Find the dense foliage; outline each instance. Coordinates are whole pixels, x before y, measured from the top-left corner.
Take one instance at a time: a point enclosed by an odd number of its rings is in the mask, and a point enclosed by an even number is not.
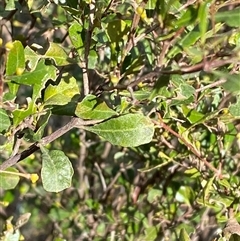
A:
[[[1,240],[52,240],[56,241],[67,240],[151,241],[155,240],[210,241],[239,240],[240,231],[239,220],[239,208],[240,114],[240,2],[233,0],[224,1],[210,0],[205,1],[157,0],[47,0],[41,1],[9,0],[0,2],[0,136]]]

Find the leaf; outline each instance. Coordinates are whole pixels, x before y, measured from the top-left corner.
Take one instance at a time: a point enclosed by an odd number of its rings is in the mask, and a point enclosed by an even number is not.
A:
[[[51,108],[53,114],[55,115],[59,115],[74,116],[75,114],[76,109],[78,102],[76,101],[71,101],[69,102],[65,105],[56,105],[52,106],[52,110]]]
[[[132,55],[128,55],[124,60],[122,68],[121,73],[124,73],[124,76],[131,75],[129,74],[139,73],[140,69],[142,68],[144,64],[144,60],[143,56],[140,56],[136,58]]]
[[[188,33],[182,38],[179,41],[177,45],[173,46],[173,48],[169,51],[168,55],[169,57],[173,57],[180,52],[182,52],[182,47],[187,50],[188,50],[190,46],[194,45],[196,42],[200,37],[200,33],[198,29],[194,29]]]
[[[151,94],[150,99],[151,100],[157,96],[164,96],[168,97],[170,94],[170,92],[169,92],[167,87],[169,83],[170,79],[170,75],[162,75],[158,78],[157,82],[156,82]]]
[[[42,145],[40,148],[42,152],[42,165],[41,176],[43,184],[44,189],[49,192],[59,192],[71,186],[71,184],[73,173],[73,168],[71,163],[66,155],[62,151],[56,150],[49,151],[45,148]]]
[[[190,205],[192,204],[194,199],[195,199],[195,196],[193,191],[191,187],[187,186],[181,186],[176,194],[175,198],[177,201],[186,203],[188,206],[192,206]]]
[[[32,70],[34,70],[36,67],[38,62],[41,57],[42,56],[37,54],[28,46],[26,46],[24,50],[25,55],[25,59],[27,62],[28,67]]]
[[[212,192],[213,186],[213,182],[215,178],[215,176],[214,176],[208,180],[204,186],[203,191],[203,203],[206,204],[204,203],[209,201],[209,199],[208,201],[211,190]]]
[[[154,226],[149,226],[151,227],[147,227],[145,230],[145,233],[144,240],[147,240],[145,241],[150,240],[148,241],[152,240],[155,240],[157,238],[157,234],[158,228]]]
[[[44,105],[64,105],[71,101],[73,97],[80,94],[78,85],[75,78],[68,75],[61,79],[60,83],[57,85],[52,85],[50,84],[46,89],[44,93]]]
[[[70,62],[70,59],[64,49],[59,45],[55,43],[51,42],[50,41],[50,45],[47,51],[44,56],[44,57],[53,59],[56,65],[59,66],[63,66],[68,65],[74,62],[71,60]]]
[[[215,21],[218,22],[223,22],[232,27],[239,27],[240,25],[239,17],[240,7],[236,7],[231,10],[223,11],[224,12],[219,12],[215,14]]]
[[[0,170],[0,188],[4,189],[5,190],[14,189],[17,185],[20,179],[18,175],[15,175],[18,173],[18,170],[14,168],[10,167],[5,170],[8,173],[2,172]],[[16,174],[14,174],[15,172]]]
[[[34,71],[30,72],[25,72],[23,75],[19,76],[15,76],[11,78],[11,80],[17,83],[27,85],[31,85],[33,86],[33,90],[32,99],[34,103],[37,99],[37,98],[41,97],[41,90],[45,87],[45,83],[50,79],[55,80],[56,76],[56,68],[53,66],[49,65],[45,65],[44,60],[41,60],[37,65],[36,69]]]
[[[150,119],[146,117],[141,114],[129,114],[114,118],[99,124],[93,126],[85,127],[84,128],[102,137],[114,145],[118,145],[126,147],[132,147],[142,145],[151,142],[154,132],[154,126]]]
[[[33,136],[32,138],[35,142],[37,141],[39,142],[43,136],[44,134],[45,128],[48,123],[48,121],[51,116],[51,111],[48,110],[47,112],[40,116],[40,117],[37,123],[37,131],[35,131]]]
[[[187,26],[194,22],[197,18],[197,10],[191,6],[187,9],[187,10],[177,21],[173,21],[172,25],[173,25],[175,29],[178,28],[182,27],[183,26]]]
[[[136,99],[140,101],[148,99],[151,94],[151,91],[147,90],[137,90],[135,91],[134,92],[134,96]],[[119,92],[120,95],[128,97],[131,97],[131,93],[127,90],[122,90],[124,91]]]
[[[13,114],[13,123],[15,127],[19,125],[25,118],[32,115],[36,113],[36,106],[35,106],[30,98],[28,98],[27,101],[28,101],[28,105],[27,109],[15,109],[12,114]]]
[[[71,40],[73,45],[76,49],[80,57],[82,56],[83,50],[83,40],[81,35],[82,35],[83,28],[82,27],[79,23],[75,22],[69,27],[69,36]]]
[[[181,95],[185,97],[187,99],[193,96],[195,92],[195,89],[191,86],[187,84],[180,84],[180,87],[179,85]]]
[[[0,132],[7,130],[11,125],[11,123],[7,113],[5,110],[0,108]]]
[[[123,39],[124,35],[127,36],[128,30],[128,28],[126,24],[123,20],[115,20],[111,22],[110,22],[107,27],[107,33],[111,42],[113,43],[117,43]]]
[[[6,65],[6,75],[12,75],[16,73],[17,69],[22,68],[20,69],[24,69],[25,67],[25,62],[24,49],[22,43],[19,41],[15,41],[14,40],[13,45],[8,54]]]
[[[15,0],[10,0],[6,1],[5,11],[11,11],[16,9],[18,4],[17,3]]]
[[[159,199],[162,195],[162,191],[158,189],[151,188],[148,193],[147,196],[147,198],[148,202],[153,203],[155,201],[159,200]]]
[[[185,116],[183,117],[186,117],[191,124],[193,124],[200,121],[204,119],[205,116],[201,113],[193,109],[189,109],[186,105],[182,105],[181,107],[183,115]]]
[[[117,114],[114,110],[110,109],[105,102],[101,101],[100,99],[93,95],[89,94],[79,103],[78,104],[76,108],[75,114],[79,117],[83,119],[96,119],[94,120],[106,119],[112,117],[112,116]]]
[[[222,73],[221,79],[222,78],[226,78],[227,80],[226,82],[222,84],[223,88],[228,91],[230,92],[237,93],[235,94],[240,93],[240,87],[239,74],[228,74]],[[216,75],[216,70],[215,73]],[[221,73],[220,71],[219,73]]]
[[[191,177],[189,178],[196,178],[200,176],[201,176],[201,175],[200,171],[196,168],[189,168],[191,169],[187,169],[184,173],[188,175],[189,176]]]
[[[198,10],[199,26],[200,31],[201,35],[201,44],[204,44],[205,43],[207,27],[208,27],[208,9],[209,3],[206,1],[201,3],[199,8]]]
[[[189,236],[184,228],[182,228],[180,232],[179,239],[179,241],[191,241]]]
[[[98,61],[98,55],[96,51],[95,50],[91,50],[89,51],[88,60],[88,68],[91,69],[95,69],[96,65]]]
[[[231,104],[229,108],[229,112],[235,117],[238,117],[239,119],[240,115],[240,96],[237,97],[237,102],[235,104]]]

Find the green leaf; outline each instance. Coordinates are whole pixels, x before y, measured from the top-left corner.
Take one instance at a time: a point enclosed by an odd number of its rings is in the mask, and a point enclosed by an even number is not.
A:
[[[77,83],[75,78],[68,75],[63,77],[58,85],[52,85],[50,84],[46,89],[44,93],[44,105],[64,105],[71,101],[73,97],[80,94],[79,91],[79,87]]]
[[[5,9],[6,11],[10,11],[15,10],[18,4],[16,0],[7,0],[6,3]]]
[[[106,119],[112,117],[112,116],[117,114],[114,110],[110,109],[105,102],[101,101],[100,99],[93,95],[89,94],[81,101],[83,102],[78,103],[75,113],[77,116],[83,119],[97,119],[95,120]]]
[[[144,64],[144,60],[143,56],[140,56],[136,58],[134,56],[130,55],[128,55],[124,60],[121,72],[123,72],[125,76],[136,73],[138,73]]]
[[[237,102],[235,104],[231,104],[229,108],[229,112],[235,117],[238,117],[239,119],[240,115],[240,96],[237,97]]]
[[[136,99],[140,101],[148,99],[151,94],[151,91],[147,90],[137,90],[135,91],[134,92],[134,96]],[[118,93],[121,95],[127,97],[131,97],[131,95],[129,91],[128,90],[124,90]]]
[[[37,131],[35,131],[33,136],[32,138],[35,142],[37,141],[39,142],[44,134],[45,128],[48,123],[48,121],[51,116],[51,111],[48,110],[47,112],[40,116],[40,117],[37,123]]]
[[[180,232],[179,239],[179,241],[191,241],[189,236],[184,228],[182,228]]]
[[[173,24],[174,28],[179,28],[183,26],[187,26],[194,22],[197,18],[198,14],[197,13],[197,9],[194,8],[190,6],[187,10],[177,21],[173,21],[172,26]]]
[[[11,123],[7,113],[5,110],[0,108],[0,132],[7,130],[11,125]]]
[[[75,114],[76,109],[78,102],[76,101],[71,101],[69,102],[65,105],[60,105],[62,106],[56,105],[52,106],[52,110],[51,108],[53,114],[55,115],[59,115],[74,116]]]
[[[36,107],[33,103],[31,99],[30,101],[28,98],[27,102],[28,100],[28,105],[27,109],[17,109],[13,111],[13,123],[15,127],[21,123],[25,118],[32,115],[36,113]]]
[[[73,173],[73,168],[71,163],[67,156],[62,151],[56,150],[49,151],[45,148],[41,146],[42,156],[42,165],[41,176],[43,184],[44,189],[49,192],[59,192],[71,186],[71,184]]]
[[[20,179],[18,175],[17,172],[18,174],[19,173],[17,169],[10,167],[5,170],[6,171],[9,173],[5,173],[0,171],[0,188],[4,189],[5,190],[14,189],[17,185]],[[11,174],[14,173],[16,173],[17,174]],[[10,173],[11,171],[12,173]]]
[[[191,187],[187,186],[181,186],[177,193],[176,192],[176,196],[175,198],[177,201],[186,203],[189,206],[191,206],[192,203],[195,198],[195,196],[193,191]]]
[[[151,142],[154,132],[154,126],[150,119],[146,117],[141,114],[129,114],[114,118],[99,124],[93,126],[85,127],[85,129],[90,131],[102,137],[114,145],[118,145],[128,147],[132,147],[142,145]]]
[[[76,49],[80,57],[82,56],[83,50],[83,45],[84,47],[82,36],[81,37],[83,29],[81,25],[79,23],[75,22],[69,27],[69,36],[71,40],[73,45]]]
[[[127,24],[122,20],[115,20],[111,22],[110,22],[107,27],[107,33],[111,42],[114,43],[118,43],[125,35],[127,38],[128,29]]]
[[[53,66],[49,65],[45,65],[44,60],[41,60],[37,65],[36,69],[34,71],[30,72],[25,72],[23,75],[19,76],[15,76],[11,78],[11,80],[17,83],[27,85],[32,85],[33,87],[33,92],[32,97],[34,103],[37,99],[37,98],[41,97],[41,90],[45,87],[45,83],[50,79],[55,80],[56,76],[56,68]]]
[[[230,92],[237,93],[235,94],[240,93],[240,87],[239,74],[228,74],[220,72],[218,72],[214,71],[215,74],[218,75],[220,74],[221,76],[221,78],[226,78],[227,80],[226,82],[222,84],[223,88],[228,91]]]
[[[98,61],[98,56],[96,51],[95,50],[91,50],[89,51],[88,60],[88,68],[91,69],[95,69],[96,65]]]
[[[148,193],[147,196],[147,198],[148,202],[153,203],[154,201],[158,201],[159,199],[162,195],[162,191],[158,189],[151,188]]]
[[[74,62],[72,61],[70,61],[70,59],[64,49],[59,45],[55,43],[51,42],[50,41],[50,45],[47,51],[44,56],[44,57],[53,59],[56,65],[59,66],[63,66],[68,65]]]
[[[151,100],[157,96],[164,96],[168,97],[171,93],[169,92],[167,87],[169,83],[170,79],[170,75],[161,75],[156,82],[151,94],[150,99]]]
[[[240,25],[239,17],[240,7],[236,7],[231,10],[223,11],[224,12],[219,12],[215,14],[215,21],[218,22],[223,22],[232,27],[239,27]]]
[[[27,61],[28,67],[32,70],[34,70],[36,67],[38,62],[41,57],[42,56],[37,54],[28,46],[26,46],[24,50],[25,56],[25,60]]]
[[[203,191],[203,200],[204,204],[209,201],[208,198],[209,200],[209,196],[211,192],[213,189],[213,182],[215,178],[215,176],[214,176],[211,178],[205,183]]]
[[[207,27],[208,27],[208,8],[209,4],[208,1],[206,1],[201,3],[199,8],[198,10],[199,26],[200,31],[201,35],[201,44],[204,44],[205,43]]]
[[[20,68],[24,69],[25,67],[25,62],[24,49],[22,43],[19,41],[15,41],[13,42],[13,46],[10,50],[8,54],[6,65],[6,75],[11,75],[15,74],[17,69]]]
[[[201,175],[200,171],[196,168],[189,168],[191,169],[187,169],[184,173],[188,175],[189,176],[191,177],[189,178],[195,178],[201,176]]]
[[[201,113],[193,109],[189,109],[186,105],[182,105],[181,107],[183,115],[185,116],[183,117],[186,117],[191,124],[193,124],[200,121],[204,119],[204,115]]]
[[[182,52],[182,48],[186,49],[186,52],[189,48],[189,46],[191,46],[195,44],[196,42],[200,37],[200,33],[198,29],[194,29],[188,33],[182,38],[179,40],[178,44],[173,46],[173,48],[169,51],[168,55],[169,57],[173,57],[179,53]]]
[[[151,227],[147,227],[145,230],[145,233],[144,240],[155,240],[157,238],[158,228],[155,226],[149,226]]]
[[[180,87],[179,85],[181,95],[185,97],[187,99],[194,95],[195,91],[195,90],[191,85],[185,84],[180,84]]]

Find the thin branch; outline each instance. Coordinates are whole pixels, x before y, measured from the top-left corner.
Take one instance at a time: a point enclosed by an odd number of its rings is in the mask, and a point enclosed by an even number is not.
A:
[[[188,142],[180,135],[169,127],[168,125],[164,123],[162,118],[160,114],[158,112],[158,115],[160,123],[155,121],[153,122],[157,125],[162,127],[167,131],[171,133],[184,143],[184,145],[188,147],[192,153],[196,156],[211,170],[219,177],[221,177],[220,171],[217,169],[210,163],[204,158],[202,157],[200,152],[197,151],[195,147]]]
[[[125,58],[130,51],[134,46],[136,44],[136,40],[135,36],[137,27],[140,21],[140,15],[138,13],[134,13],[133,19],[132,21],[131,28],[129,33],[127,42],[122,52],[122,56],[120,66],[120,70],[123,63]],[[144,1],[143,0],[140,4],[140,5],[144,10],[146,3],[145,1]],[[134,10],[137,6],[137,3],[136,5],[135,1],[129,1],[132,3]]]
[[[97,162],[94,163],[94,164],[98,171],[99,175],[102,185],[104,191],[106,191],[107,188],[105,180],[101,169]]]
[[[80,144],[79,153],[78,163],[77,170],[79,178],[79,183],[84,183],[85,169],[86,169],[84,165],[84,161],[87,156],[86,131],[82,130],[81,130],[79,134],[79,140]],[[78,192],[80,199],[82,199],[84,198],[84,194],[86,194],[86,186],[88,185],[79,185]]]
[[[193,73],[198,72],[202,70],[208,72],[210,72],[215,68],[223,66],[227,64],[229,64],[233,63],[234,60],[232,59],[218,60],[219,59],[207,62],[203,61],[195,65],[191,66],[182,67],[178,70],[169,70],[165,69],[161,70],[156,70],[146,74],[140,77],[134,81],[130,83],[127,87],[133,87],[146,80],[149,79],[156,77],[156,78],[161,76],[162,75],[170,75],[175,74],[180,75]]]
[[[208,85],[202,87],[197,89],[196,90],[197,94],[199,92],[201,92],[207,89],[219,86],[227,81],[226,79],[221,79],[217,81]]]
[[[93,125],[101,122],[104,120],[91,120],[85,121],[79,118],[74,117],[65,125],[48,136],[44,137],[40,142],[36,142],[33,144],[27,149],[22,152],[11,157],[5,161],[0,165],[0,170],[5,170],[5,169],[14,165],[18,162],[26,158],[36,151],[40,149],[40,145],[46,145],[52,142],[69,131],[74,128],[83,128],[88,125]]]
[[[92,34],[94,27],[94,21],[96,8],[96,4],[95,0],[92,0],[89,6],[90,7],[89,20],[89,26],[86,34],[85,41],[85,48],[84,59],[84,63],[82,63],[83,73],[83,87],[85,97],[88,93],[89,94],[90,89],[89,86],[90,85],[89,80],[88,60],[90,49]]]

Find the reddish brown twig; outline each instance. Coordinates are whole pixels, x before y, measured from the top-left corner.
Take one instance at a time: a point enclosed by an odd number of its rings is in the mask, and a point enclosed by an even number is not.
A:
[[[207,158],[202,157],[200,152],[192,145],[187,141],[183,137],[173,130],[166,124],[164,122],[160,114],[158,113],[159,122],[155,121],[153,121],[157,126],[161,126],[163,128],[168,132],[169,132],[175,136],[184,143],[184,145],[188,147],[191,152],[196,156],[211,170],[217,175],[217,177],[221,178],[221,168],[217,169],[211,164],[205,159]]]

